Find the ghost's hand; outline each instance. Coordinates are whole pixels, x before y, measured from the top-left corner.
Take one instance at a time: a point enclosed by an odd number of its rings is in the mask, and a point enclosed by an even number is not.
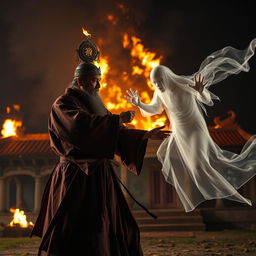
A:
[[[127,95],[123,96],[128,100],[126,101],[136,106],[139,106],[140,102],[140,98],[138,93],[137,91],[133,91],[130,87],[130,89],[126,91],[128,95],[127,97]]]
[[[208,82],[206,81],[205,83],[204,78],[204,77],[200,75],[202,74],[197,74],[199,75],[195,75],[193,81],[194,79],[194,85],[187,84],[189,85],[189,86],[200,93],[202,93],[204,89],[204,88]]]

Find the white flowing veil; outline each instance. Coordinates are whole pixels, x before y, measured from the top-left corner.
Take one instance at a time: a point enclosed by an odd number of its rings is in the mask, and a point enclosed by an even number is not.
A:
[[[220,50],[214,52],[205,58],[205,59],[201,64],[199,70],[193,74],[188,76],[181,75],[177,75],[170,69],[164,66],[160,65],[154,68],[151,72],[150,76],[153,83],[156,77],[161,77],[161,81],[158,81],[158,83],[162,83],[164,87],[169,87],[174,85],[179,87],[184,90],[192,94],[196,95],[197,101],[204,111],[206,112],[205,108],[203,104],[210,106],[214,105],[213,100],[219,100],[219,97],[215,95],[209,91],[209,87],[225,79],[230,75],[240,73],[241,71],[248,72],[250,68],[248,61],[254,55],[256,44],[256,39],[253,39],[245,50],[241,50],[228,46]],[[194,90],[187,86],[189,84],[193,85],[194,83],[193,79],[196,74],[201,74],[207,82],[202,95],[199,94]],[[149,113],[142,113],[145,115],[152,115]]]
[[[207,57],[201,64],[199,70],[195,73],[197,74],[201,74],[205,79],[208,82],[204,89],[206,100],[201,101],[205,104],[212,106],[213,104],[212,99],[220,99],[212,93],[207,89],[211,86],[227,78],[227,76],[240,73],[241,71],[248,72],[250,68],[248,61],[254,55],[256,44],[256,39],[253,39],[245,50],[241,50],[228,46],[220,50],[214,52]]]
[[[202,63],[198,71],[190,76],[185,76],[177,75],[165,66],[159,65],[152,70],[150,76],[152,83],[165,88],[165,93],[156,88],[153,98],[150,104],[140,104],[141,114],[145,116],[159,114],[165,108],[172,127],[172,132],[171,136],[163,141],[158,150],[157,155],[159,160],[162,164],[162,171],[166,181],[174,186],[186,211],[190,211],[203,201],[218,198],[225,198],[243,203],[251,204],[250,200],[242,196],[237,190],[256,174],[256,140],[253,136],[246,144],[239,155],[232,152],[220,149],[217,144],[215,144],[210,135],[201,108],[205,111],[204,104],[212,106],[214,100],[220,99],[209,91],[210,86],[222,81],[230,75],[240,73],[241,71],[248,72],[250,68],[248,62],[250,58],[254,55],[256,44],[256,39],[253,39],[245,50],[241,50],[228,46],[209,55]],[[193,79],[196,74],[201,74],[208,82],[202,94],[192,88],[187,84],[194,85]]]

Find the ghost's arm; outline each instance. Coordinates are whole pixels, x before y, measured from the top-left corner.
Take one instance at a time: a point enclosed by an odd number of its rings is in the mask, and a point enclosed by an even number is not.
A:
[[[201,102],[205,104],[210,106],[213,105],[212,96],[211,98],[211,94],[205,87],[204,89],[201,93],[197,91],[196,94],[196,98]]]
[[[149,104],[142,103],[141,100],[138,104],[138,106],[142,115],[145,116],[150,116],[158,114],[161,114],[163,111],[163,105],[161,101],[156,92],[154,92],[153,98]]]

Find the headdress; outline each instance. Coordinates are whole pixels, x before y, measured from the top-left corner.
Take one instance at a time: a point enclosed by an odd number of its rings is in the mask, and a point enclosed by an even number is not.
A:
[[[99,62],[99,58],[100,54],[98,49],[94,42],[88,38],[86,40],[82,42],[77,50],[79,57],[82,61],[77,67],[74,74],[74,77],[76,77],[84,75],[101,75],[101,69],[94,64],[92,64],[96,61]]]
[[[93,41],[88,38],[80,44],[79,49],[77,49],[77,52],[81,60],[86,63],[92,63],[95,61],[99,61],[100,54],[97,48],[97,47]]]

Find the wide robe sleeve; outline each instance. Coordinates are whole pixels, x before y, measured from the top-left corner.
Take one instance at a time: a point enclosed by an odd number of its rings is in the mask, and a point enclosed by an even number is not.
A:
[[[114,158],[115,150],[118,139],[120,126],[119,125],[119,115],[108,115],[102,116],[91,114],[90,112],[76,104],[72,98],[63,96],[56,100],[52,107],[52,108],[49,120],[49,131],[51,134],[51,146],[54,148],[57,142],[61,140],[62,142],[71,144],[89,158]],[[67,152],[63,152],[64,156]]]
[[[117,146],[117,153],[120,157],[122,162],[127,168],[130,171],[137,175],[139,175],[141,171],[143,163],[144,156],[146,152],[147,144],[148,139],[143,139],[143,137],[146,132],[147,131],[141,130],[129,129],[121,128],[120,132],[119,133],[119,137]]]

